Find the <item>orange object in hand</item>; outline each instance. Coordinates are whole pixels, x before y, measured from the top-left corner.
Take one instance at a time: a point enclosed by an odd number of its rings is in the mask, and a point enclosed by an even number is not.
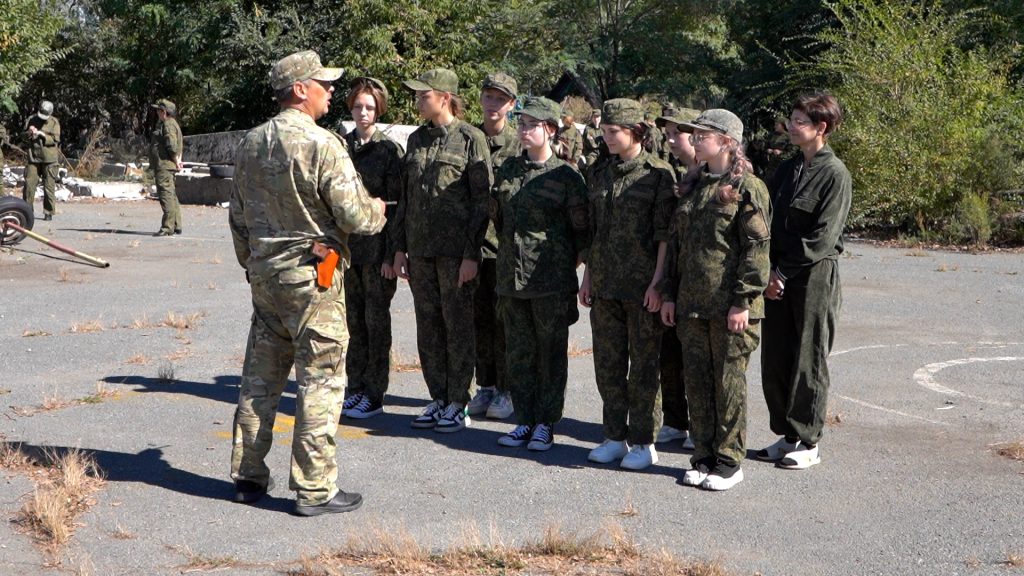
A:
[[[333,277],[339,261],[339,254],[334,249],[314,241],[312,252],[320,261],[317,265],[317,284],[322,288],[330,288],[333,282]]]

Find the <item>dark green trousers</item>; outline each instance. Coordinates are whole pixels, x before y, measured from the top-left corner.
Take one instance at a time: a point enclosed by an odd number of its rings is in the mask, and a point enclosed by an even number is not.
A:
[[[509,392],[509,386],[506,382],[506,338],[501,315],[495,312],[498,299],[495,290],[497,284],[496,259],[483,258],[480,263],[478,276],[481,282],[474,295],[474,305],[473,309],[477,356],[475,365],[476,383],[478,387],[494,387],[500,392]]]
[[[664,425],[680,430],[689,430],[688,406],[684,384],[683,371],[683,354],[682,347],[675,329],[669,329],[664,331],[660,356],[660,376]]]
[[[43,180],[44,194],[43,203],[44,213],[50,215],[55,214],[56,207],[55,184],[60,166],[56,163],[27,163],[25,171],[25,185],[23,191],[23,198],[30,206],[34,203],[35,195],[41,175]]]
[[[354,265],[345,272],[344,280],[346,304],[346,315],[350,336],[346,368],[348,380],[347,396],[363,393],[373,401],[382,402],[388,388],[390,368],[390,354],[392,343],[390,304],[396,292],[397,279],[387,279],[381,275],[381,264]]]
[[[574,293],[528,299],[499,296],[499,311],[509,344],[506,349],[508,368],[507,379],[516,411],[517,424],[521,425],[554,424],[561,419],[564,407],[567,379],[569,326],[579,318]]]
[[[477,278],[459,288],[458,281],[462,258],[439,257],[435,258],[411,257],[410,262],[410,286],[413,296],[416,319],[418,351],[424,377],[432,400],[464,405],[468,403],[476,358],[473,318],[473,296],[479,282]]]
[[[759,344],[759,322],[755,321],[744,331],[738,334],[728,330],[725,318],[710,320],[677,317],[677,330],[684,354],[684,379],[689,406],[690,424],[689,435],[695,446],[695,451],[691,459],[692,465],[703,458],[714,457],[730,465],[739,464],[745,457],[745,444],[747,423],[746,372],[750,355]]]
[[[647,311],[641,303],[599,298],[595,298],[590,313],[593,336],[595,373],[598,389],[602,398],[604,435],[606,439],[618,441],[627,440],[634,445],[652,444],[662,424],[662,402],[659,378],[659,358],[664,327],[658,314]]]
[[[798,437],[804,444],[817,444],[822,436],[828,406],[829,376],[827,358],[831,351],[838,322],[842,299],[838,262],[834,260],[823,260],[786,281],[782,300],[765,300],[764,341],[761,357],[763,390],[770,416],[770,429],[780,436]]]
[[[161,231],[168,232],[173,232],[182,229],[182,221],[180,204],[176,195],[174,183],[175,172],[164,170],[157,170],[155,173],[155,181],[158,199],[163,212],[161,227]]]

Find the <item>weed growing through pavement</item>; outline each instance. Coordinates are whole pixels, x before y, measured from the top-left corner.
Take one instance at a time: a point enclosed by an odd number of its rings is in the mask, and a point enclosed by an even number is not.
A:
[[[996,454],[1015,460],[1024,462],[1024,439],[1012,442],[997,443],[992,445],[993,450]]]
[[[158,369],[157,382],[160,384],[173,384],[175,381],[175,373],[174,366],[168,363],[163,365]]]
[[[59,282],[66,283],[70,281],[71,277],[71,273],[69,269],[65,266],[61,266],[59,270],[60,276]]]
[[[577,340],[569,341],[567,352],[569,357],[573,357],[593,354],[593,348],[584,348],[581,340]]]
[[[944,262],[939,265],[936,271],[939,272],[945,272],[949,270]]]
[[[627,494],[627,496],[625,504],[619,513],[619,516],[626,517],[634,517],[640,514],[635,506],[631,495]]]
[[[140,241],[138,240],[132,240],[127,247],[131,249],[136,248],[140,245]]]
[[[118,523],[116,526],[115,530],[111,533],[111,537],[116,539],[125,540],[136,539],[137,537],[134,533],[130,532]]]
[[[111,398],[115,398],[120,395],[120,391],[113,389],[106,388],[102,382],[96,382],[96,390],[93,394],[84,397],[79,400],[80,403],[87,404],[97,404],[102,403]]]
[[[40,337],[51,336],[51,334],[47,332],[40,330],[25,330],[22,335],[22,337]]]
[[[391,350],[390,358],[391,372],[408,372],[421,371],[422,367],[418,356],[414,356],[410,358],[406,358],[400,349],[396,348]]]
[[[973,555],[966,560],[965,561],[965,565],[970,568],[978,568],[982,566],[982,561],[975,555]]]
[[[207,287],[210,290],[218,290],[218,286],[214,283],[212,282],[208,282]]]
[[[1024,549],[1019,551],[1006,551],[1006,561],[1002,564],[1008,567],[1020,568],[1024,567]]]
[[[54,393],[48,396],[44,396],[43,401],[36,411],[49,411],[61,409],[71,406],[74,402],[61,395],[58,390],[55,389]]]
[[[218,257],[216,257],[211,260],[210,261],[211,264],[218,265],[222,263],[222,260]]]
[[[140,353],[127,360],[125,363],[130,364],[147,364],[150,360],[148,357]]]
[[[914,257],[925,257],[929,255],[926,252],[920,248],[915,248],[913,251],[902,254],[905,256]]]
[[[69,330],[70,333],[76,334],[103,331],[104,329],[99,319],[86,319],[78,322],[74,322]]]
[[[845,417],[845,415],[837,410],[830,406],[827,408],[825,420],[826,425],[832,426],[836,426],[842,424]]]

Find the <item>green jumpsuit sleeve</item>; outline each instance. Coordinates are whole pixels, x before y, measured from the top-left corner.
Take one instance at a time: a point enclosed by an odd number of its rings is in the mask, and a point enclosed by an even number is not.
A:
[[[786,251],[777,263],[777,267],[784,277],[791,278],[799,274],[805,267],[810,266],[829,256],[835,249],[842,234],[845,223],[845,217],[849,212],[852,200],[852,179],[849,172],[836,170],[825,184],[822,191],[816,220],[806,233],[800,235],[800,249]]]
[[[403,186],[401,167],[401,159],[403,155],[403,151],[400,145],[396,143],[390,143],[388,162],[385,168],[385,177],[383,198],[384,202],[395,202],[396,204],[387,206],[386,213],[388,215],[385,230],[386,235],[385,262],[390,264],[396,251],[398,233],[397,214],[400,208]]]
[[[232,180],[231,193],[229,207],[229,222],[236,258],[243,269],[247,269],[247,264],[250,254],[249,232],[244,217],[244,205],[241,192],[244,186],[244,177],[240,175]]]

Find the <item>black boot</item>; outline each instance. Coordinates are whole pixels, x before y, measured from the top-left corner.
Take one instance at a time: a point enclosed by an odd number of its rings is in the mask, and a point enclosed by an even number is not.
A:
[[[322,504],[309,506],[296,504],[294,511],[296,515],[303,516],[316,516],[325,514],[349,512],[358,509],[361,505],[363,500],[360,494],[354,493],[347,493],[343,491],[339,491],[337,495],[331,500]]]

